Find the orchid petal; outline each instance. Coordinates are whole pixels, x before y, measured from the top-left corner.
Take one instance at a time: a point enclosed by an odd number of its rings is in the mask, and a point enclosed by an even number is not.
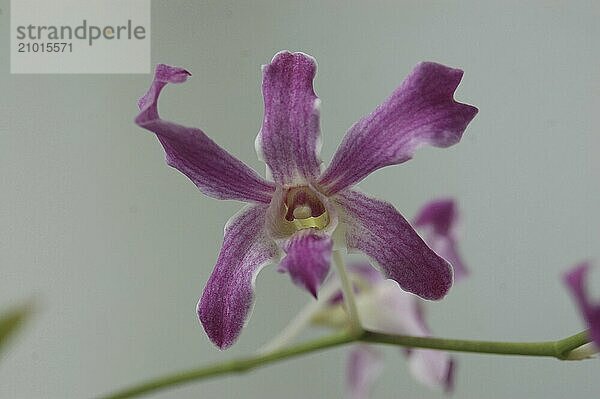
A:
[[[461,258],[458,248],[456,234],[457,226],[459,219],[459,213],[456,201],[450,198],[441,198],[429,202],[422,207],[413,221],[413,225],[424,234],[426,243],[439,255],[448,261],[453,266],[455,282],[461,280],[467,276],[469,272]]]
[[[219,146],[209,138],[199,129],[185,127],[175,123],[163,120],[159,117],[157,105],[160,92],[169,83],[184,83],[191,74],[184,69],[160,64],[156,68],[154,79],[148,91],[138,102],[140,112],[135,121],[139,126],[155,133],[165,150],[167,164],[179,170],[184,174],[205,194],[218,199],[232,199],[250,202],[269,203],[274,189],[273,184],[264,180],[254,171]]]
[[[267,264],[275,260],[278,254],[277,246],[267,235],[264,228],[267,205],[248,205],[236,215],[230,219],[225,228],[224,241],[214,269],[207,283],[197,308],[199,318],[207,334],[213,343],[221,349],[225,349],[233,344],[239,335],[252,308],[254,293],[254,281],[259,271]]]
[[[455,361],[445,352],[436,350],[418,349],[413,349],[408,352],[408,358],[409,368],[412,374],[418,381],[432,389],[441,389],[448,393],[452,392],[454,385]]]
[[[339,216],[346,227],[346,243],[348,248],[361,251],[376,261],[385,276],[398,282],[400,287],[425,299],[440,299],[445,296],[452,284],[452,268],[446,261],[430,249],[404,218],[391,204],[372,198],[353,190],[346,190],[335,196],[335,200],[343,210]]]
[[[411,73],[383,104],[379,106],[370,114],[362,118],[350,128],[339,147],[331,163],[320,178],[319,182],[326,192],[333,194],[353,185],[375,170],[387,166],[402,163],[410,159],[418,148],[426,144],[438,147],[448,147],[459,142],[465,129],[478,111],[475,107],[457,102],[453,99],[453,95],[463,75],[463,71],[430,62],[424,62],[417,65]]]
[[[390,280],[383,280],[368,291],[362,292],[356,298],[358,310],[361,317],[361,322],[367,330],[390,334],[424,336],[429,335],[429,331],[424,324],[420,314],[420,310],[416,301],[418,297],[404,291],[394,282]]]
[[[587,274],[592,265],[588,262],[583,262],[575,267],[564,275],[564,281],[574,298],[589,329],[589,335],[596,345],[600,346],[600,303],[591,303],[586,287]]]
[[[319,100],[314,92],[312,83],[316,72],[316,61],[311,57],[302,53],[291,53],[286,51],[276,54],[270,64],[264,66],[262,87],[264,100],[264,115],[263,124],[256,141],[257,152],[268,166],[275,182],[282,184],[295,184],[314,181],[319,175],[321,161],[319,157],[320,145],[319,110]]]
[[[383,363],[381,354],[377,351],[369,346],[365,345],[358,345],[351,350],[348,360],[346,378],[347,399],[367,399],[374,383],[381,373],[383,369]]]
[[[326,235],[319,235],[306,230],[301,230],[289,239],[284,248],[287,255],[281,262],[278,271],[289,273],[293,282],[297,285],[308,290],[316,299],[318,289],[325,279],[329,271],[333,244],[332,239]]]

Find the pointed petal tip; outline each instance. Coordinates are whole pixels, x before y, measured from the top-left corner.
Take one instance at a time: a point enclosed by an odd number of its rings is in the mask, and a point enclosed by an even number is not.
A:
[[[458,211],[458,207],[456,199],[449,197],[442,197],[440,198],[434,199],[424,204],[413,219],[413,225],[416,227],[422,227],[427,225],[431,225],[436,230],[441,233],[447,234],[454,226],[458,221],[459,216]]]
[[[210,325],[210,321],[207,313],[203,307],[203,302],[201,297],[198,302],[196,308],[196,312],[198,319],[206,334],[210,341],[220,350],[224,350],[228,348],[232,345],[233,341],[229,342],[225,340],[224,335],[222,331],[212,330],[206,327]]]
[[[457,102],[457,104],[460,104],[462,108],[462,113],[464,120],[465,125],[463,131],[466,130],[467,126],[475,117],[478,114],[479,110],[478,108],[474,106],[469,104],[461,103]]]
[[[588,292],[588,273],[592,267],[592,264],[589,260],[578,264],[563,275],[564,282],[574,299],[578,308],[579,312],[587,325],[589,336],[595,344],[600,346],[600,302],[594,299]]]
[[[444,299],[448,294],[453,284],[453,278],[452,276],[453,272],[451,271],[448,278],[444,277],[444,282],[436,282],[435,284],[428,287],[417,289],[419,290],[409,291],[425,300],[432,301],[439,301]]]
[[[563,273],[563,281],[568,285],[572,287],[577,287],[581,286],[584,279],[586,275],[591,267],[591,263],[587,260],[576,265],[571,269]]]
[[[307,284],[305,287],[310,294],[315,298],[313,299],[318,299],[318,294],[317,296],[318,289],[316,284]]]
[[[212,324],[212,320],[210,318],[210,312],[208,309],[204,309],[202,303],[202,297],[199,301],[196,309],[197,313],[198,319],[206,334],[209,339],[218,349],[222,351],[227,349],[233,345],[237,339],[237,336],[228,336],[227,331],[217,329],[209,328]]]
[[[165,64],[157,64],[155,70],[154,78],[156,81],[170,83],[180,83],[186,81],[188,77],[193,76],[190,72],[184,68],[172,66]]]
[[[285,249],[286,255],[282,260],[277,270],[289,273],[293,283],[301,288],[306,290],[317,300],[318,290],[329,272],[333,243],[330,237],[318,235],[310,233],[306,234],[296,233],[288,242]]]
[[[448,394],[452,394],[454,390],[455,386],[455,384],[456,362],[454,358],[450,358],[448,369],[445,380],[443,382],[443,387],[444,393]]]
[[[155,68],[154,78],[150,87],[146,93],[138,99],[138,108],[142,111],[148,111],[148,109],[156,105],[162,87],[169,83],[184,83],[191,74],[191,73],[185,69],[164,64],[157,64]],[[145,112],[141,112],[135,119],[135,124],[142,125],[149,119]],[[151,117],[157,117],[157,112],[152,112]]]

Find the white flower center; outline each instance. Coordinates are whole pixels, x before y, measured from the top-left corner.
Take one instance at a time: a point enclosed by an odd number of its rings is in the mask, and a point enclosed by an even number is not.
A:
[[[293,215],[294,219],[306,219],[312,216],[312,212],[311,208],[307,205],[300,205],[293,210]]]

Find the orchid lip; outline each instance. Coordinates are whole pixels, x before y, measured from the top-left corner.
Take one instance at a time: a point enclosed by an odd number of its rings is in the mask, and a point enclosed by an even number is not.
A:
[[[327,211],[319,216],[315,217],[297,218],[295,217],[292,222],[291,222],[296,230],[300,230],[312,228],[319,230],[325,229],[329,223],[329,216]],[[289,224],[290,222],[286,220],[285,224]]]
[[[316,193],[306,185],[288,188],[284,196],[284,213],[285,215],[283,223],[290,228],[297,231],[307,229],[313,229],[322,230],[328,226],[330,220],[328,212]]]

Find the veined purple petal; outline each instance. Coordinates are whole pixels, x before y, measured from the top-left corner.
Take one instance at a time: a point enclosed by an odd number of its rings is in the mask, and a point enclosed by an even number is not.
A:
[[[564,281],[573,296],[588,327],[590,337],[596,345],[600,346],[600,303],[591,303],[586,287],[586,283],[587,275],[592,265],[588,262],[582,262],[564,275]]]
[[[430,62],[419,63],[398,89],[369,115],[362,118],[350,128],[339,147],[330,165],[324,172],[319,181],[326,192],[333,194],[353,185],[377,169],[409,160],[420,146],[427,144],[437,147],[447,147],[457,143],[460,139],[466,127],[478,111],[475,107],[457,102],[453,99],[453,95],[463,75],[463,71]]]
[[[382,358],[381,354],[374,349],[366,345],[358,345],[350,351],[347,366],[346,379],[347,399],[368,399],[372,386],[381,373],[383,366]]]
[[[285,272],[289,273],[293,282],[297,285],[307,290],[316,298],[318,289],[323,282],[329,272],[333,243],[332,239],[328,236],[323,234],[319,235],[309,230],[301,230],[289,239],[284,248],[286,255],[281,262],[278,269],[281,272]]]
[[[263,124],[256,141],[256,146],[259,157],[265,161],[271,171],[274,181],[280,184],[300,184],[306,182],[312,182],[319,176],[321,159],[319,158],[320,144],[319,111],[319,101],[314,92],[312,83],[316,72],[316,61],[311,57],[302,53],[292,53],[285,51],[276,54],[270,64],[263,66],[263,79],[264,115]]]
[[[205,194],[218,199],[232,199],[250,202],[269,203],[274,189],[274,185],[264,180],[254,171],[220,147],[199,129],[186,127],[161,119],[158,113],[157,103],[161,91],[169,83],[183,83],[191,74],[184,69],[160,64],[156,68],[154,79],[148,91],[138,102],[140,112],[135,121],[139,126],[155,133],[164,148],[166,155],[166,162],[183,173]]]
[[[445,296],[452,284],[452,268],[446,261],[431,250],[398,211],[389,203],[372,198],[353,190],[346,190],[333,197],[343,210],[339,216],[346,226],[346,242],[349,249],[360,250],[376,261],[386,277],[397,281],[403,289],[426,299],[440,299]]]
[[[207,283],[197,308],[199,318],[207,334],[213,343],[221,349],[225,349],[234,343],[238,337],[251,310],[253,302],[254,281],[256,276],[262,267],[275,260],[278,254],[277,246],[266,234],[264,225],[267,205],[248,205],[239,213],[230,219],[225,228],[224,241],[213,272]]]
[[[424,235],[426,243],[439,255],[448,261],[452,266],[454,270],[454,278],[456,282],[466,277],[469,273],[459,253],[457,242],[457,225],[459,221],[459,213],[456,201],[450,198],[442,198],[431,201],[424,205],[418,213],[414,220],[413,225]]]

